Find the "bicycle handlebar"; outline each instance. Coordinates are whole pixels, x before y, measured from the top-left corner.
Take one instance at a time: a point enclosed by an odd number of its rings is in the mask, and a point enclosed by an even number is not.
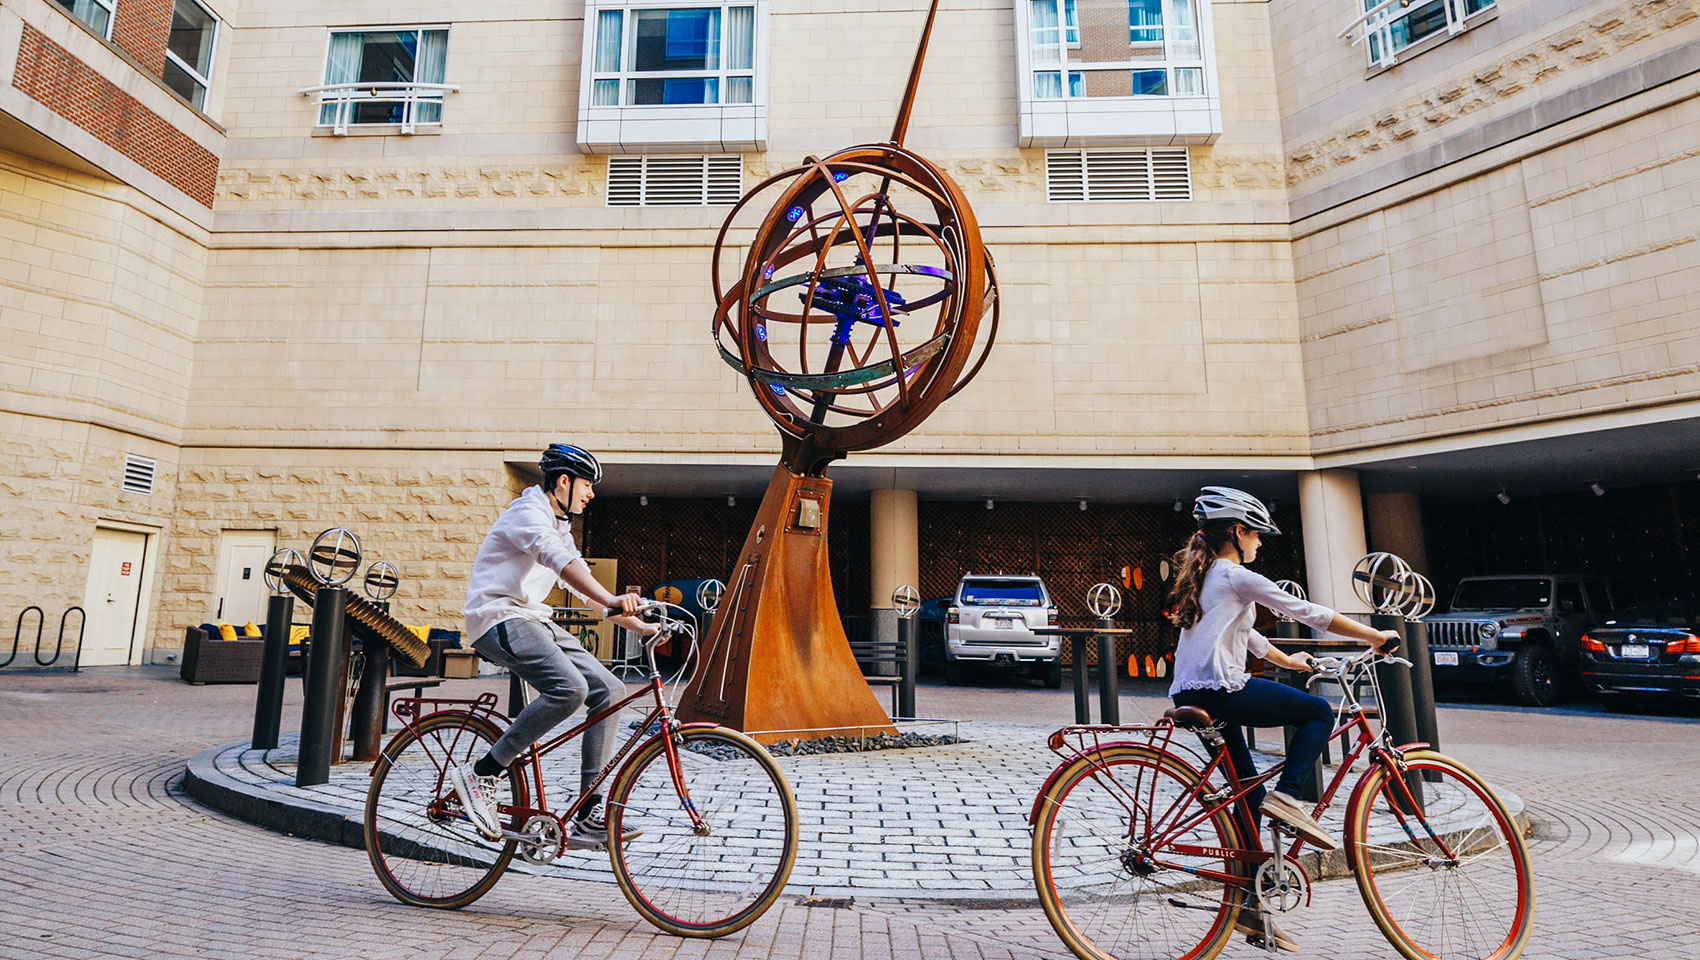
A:
[[[1327,657],[1313,657],[1310,661],[1312,668],[1311,674],[1306,683],[1307,687],[1320,680],[1341,678],[1349,673],[1354,673],[1370,666],[1382,663],[1412,667],[1413,663],[1405,658],[1383,654],[1371,648],[1351,658]]]

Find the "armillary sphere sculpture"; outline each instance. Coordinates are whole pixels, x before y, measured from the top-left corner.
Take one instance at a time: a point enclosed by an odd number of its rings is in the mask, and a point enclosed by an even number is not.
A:
[[[789,731],[783,736],[827,736],[844,729],[890,723],[853,659],[838,614],[827,569],[827,529],[832,482],[823,475],[831,461],[894,441],[913,430],[945,400],[962,389],[982,367],[995,337],[998,315],[995,274],[965,194],[944,171],[903,145],[938,4],[931,5],[890,142],[850,147],[822,159],[814,157],[759,184],[733,208],[716,242],[713,275],[717,305],[711,330],[721,357],[746,378],[759,404],[782,434],[782,456],[744,546],[679,712],[682,719],[711,720],[745,731]],[[725,286],[720,267],[735,217],[759,197],[772,197],[770,211],[756,229],[735,282]]]

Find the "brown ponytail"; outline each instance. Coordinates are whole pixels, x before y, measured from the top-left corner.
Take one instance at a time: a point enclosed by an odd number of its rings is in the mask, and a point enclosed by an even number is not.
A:
[[[1184,629],[1196,624],[1202,614],[1199,599],[1205,576],[1216,558],[1217,553],[1224,544],[1233,544],[1238,551],[1238,542],[1234,535],[1238,522],[1218,520],[1205,523],[1174,555],[1171,562],[1175,570],[1175,578],[1169,594],[1169,618],[1175,625]]]

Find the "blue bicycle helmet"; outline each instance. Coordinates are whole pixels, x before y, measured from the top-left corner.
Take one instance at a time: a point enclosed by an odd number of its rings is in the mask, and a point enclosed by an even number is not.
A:
[[[575,445],[557,442],[550,445],[540,458],[539,465],[547,481],[551,483],[556,476],[564,474],[585,479],[594,484],[602,480],[602,469],[598,460],[586,450]]]

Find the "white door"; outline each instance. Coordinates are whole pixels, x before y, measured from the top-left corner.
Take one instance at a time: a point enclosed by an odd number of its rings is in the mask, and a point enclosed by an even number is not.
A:
[[[123,665],[131,663],[136,640],[138,611],[142,593],[147,534],[97,527],[93,544],[89,577],[83,604],[87,623],[81,659],[82,666]],[[68,628],[66,657],[72,656],[69,646],[74,640]]]
[[[239,627],[248,622],[262,623],[265,618],[268,592],[263,579],[263,567],[274,551],[274,533],[270,531],[222,531],[215,592],[209,618],[211,622],[231,623]]]

